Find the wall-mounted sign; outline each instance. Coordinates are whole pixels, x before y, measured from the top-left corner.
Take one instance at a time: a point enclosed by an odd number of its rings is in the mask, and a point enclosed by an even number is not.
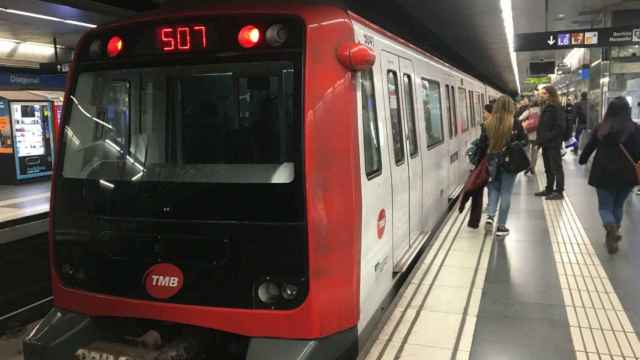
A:
[[[544,84],[550,84],[551,82],[551,78],[547,76],[544,76],[540,77],[529,77],[526,81],[527,84],[537,85]]]
[[[65,90],[65,83],[66,79],[64,74],[32,74],[24,73],[0,72],[0,87],[7,89],[40,89],[61,90]]]
[[[517,34],[515,38],[515,51],[519,52],[526,51],[553,50],[558,50],[576,48],[604,47],[617,46],[640,45],[640,25],[616,28],[586,29],[548,32],[528,33]]]

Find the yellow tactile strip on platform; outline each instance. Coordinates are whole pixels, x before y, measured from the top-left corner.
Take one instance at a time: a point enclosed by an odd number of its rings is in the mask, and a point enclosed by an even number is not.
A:
[[[561,201],[544,201],[545,216],[550,234],[555,261],[561,286],[575,352],[578,360],[590,360],[594,359],[605,360],[640,359],[640,342],[618,297],[568,197]],[[543,179],[540,170],[537,183],[542,187]]]
[[[370,352],[366,356],[366,360],[408,359],[460,360],[469,359],[481,298],[494,236],[484,236],[484,229],[471,229],[465,226],[469,209],[464,213],[450,220],[422,262],[416,266],[415,274],[411,278]]]

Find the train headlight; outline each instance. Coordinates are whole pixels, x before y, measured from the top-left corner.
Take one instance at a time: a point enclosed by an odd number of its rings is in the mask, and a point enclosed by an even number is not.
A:
[[[261,302],[267,304],[272,304],[278,301],[280,298],[281,293],[280,288],[277,284],[271,281],[267,280],[260,285],[258,289],[258,297]]]
[[[288,32],[285,26],[281,24],[276,24],[269,27],[266,32],[266,40],[269,45],[273,47],[279,47],[283,45],[286,41],[288,37]]]
[[[109,39],[109,40],[107,44],[107,55],[112,58],[117,56],[123,51],[124,47],[124,43],[123,39],[118,36],[114,36]]]
[[[242,47],[247,49],[255,47],[260,41],[262,36],[260,30],[256,27],[252,25],[248,25],[243,27],[238,34],[238,42]]]
[[[296,298],[298,294],[299,290],[297,286],[289,284],[285,284],[282,289],[282,297],[286,300],[292,300]]]

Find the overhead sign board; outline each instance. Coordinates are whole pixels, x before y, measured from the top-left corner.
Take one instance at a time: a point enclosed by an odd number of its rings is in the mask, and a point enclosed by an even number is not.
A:
[[[550,84],[551,82],[551,78],[548,76],[544,76],[540,77],[529,77],[526,81],[527,84],[537,85],[544,84]]]
[[[616,46],[640,45],[640,25],[626,27],[574,30],[517,34],[515,38],[515,51],[519,52],[528,51],[551,50],[559,50],[575,48],[607,47]]]

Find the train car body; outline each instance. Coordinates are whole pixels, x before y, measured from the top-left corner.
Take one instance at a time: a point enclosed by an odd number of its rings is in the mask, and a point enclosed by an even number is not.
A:
[[[319,5],[231,5],[153,13],[98,28],[85,35],[77,48],[65,102],[52,195],[50,224],[51,267],[55,307],[24,341],[25,359],[194,359],[219,357],[233,359],[351,359],[357,355],[359,344],[372,327],[400,277],[447,212],[469,171],[464,153],[470,141],[479,135],[483,104],[500,93],[352,13],[336,7]],[[181,351],[181,357],[166,357]]]

